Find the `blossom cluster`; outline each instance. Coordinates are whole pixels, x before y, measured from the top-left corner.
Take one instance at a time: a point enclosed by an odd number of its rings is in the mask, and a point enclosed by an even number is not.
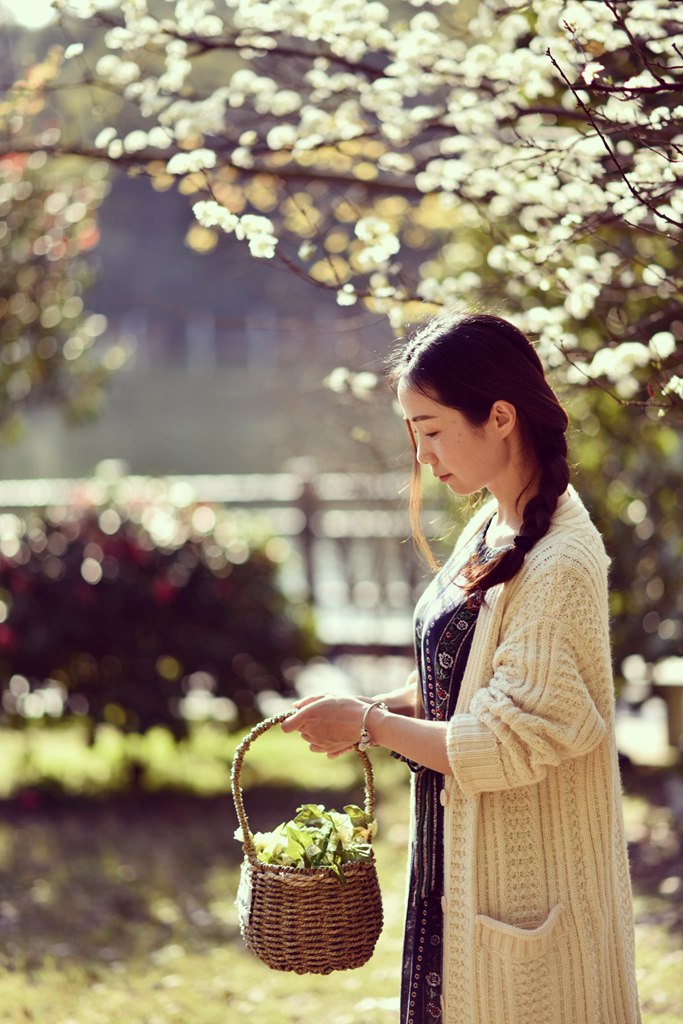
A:
[[[274,256],[277,243],[272,221],[265,217],[251,214],[236,216],[214,200],[195,203],[192,210],[198,222],[205,228],[218,227],[226,233],[234,233],[239,240],[247,240],[251,256],[269,258]]]
[[[683,285],[683,263],[674,255],[683,230],[682,85],[683,3],[679,0],[531,0],[522,4],[487,0],[471,6],[448,0],[424,8],[422,0],[411,0],[413,12],[374,0],[224,0],[174,0],[160,9],[144,0],[125,0],[115,17],[102,0],[106,52],[97,59],[96,73],[140,112],[140,125],[121,135],[114,126],[103,128],[95,143],[113,160],[132,155],[164,160],[169,175],[205,174],[207,197],[194,205],[198,221],[247,239],[252,255],[271,257],[279,250],[317,282],[334,289],[342,306],[361,300],[401,330],[416,299],[420,310],[466,301],[489,301],[491,294],[537,336],[542,358],[572,379],[619,381],[621,397],[679,395],[667,382],[679,367],[676,297]],[[307,223],[291,216],[292,192],[308,183],[324,186]],[[240,57],[211,82],[202,62],[209,49]],[[59,6],[87,18],[100,8],[99,0],[59,0]],[[222,192],[214,187],[228,170],[232,200],[221,212]],[[675,339],[654,351],[649,336],[664,332]],[[315,259],[309,244],[313,223],[319,243]]]

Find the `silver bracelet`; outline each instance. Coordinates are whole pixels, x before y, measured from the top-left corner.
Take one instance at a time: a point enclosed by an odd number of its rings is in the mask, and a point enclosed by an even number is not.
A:
[[[382,701],[376,701],[369,704],[364,714],[362,721],[360,737],[356,747],[361,751],[365,751],[368,747],[377,745],[372,740],[371,736],[367,728],[366,723],[369,713],[373,708],[378,707],[388,711],[389,709],[386,703]]]

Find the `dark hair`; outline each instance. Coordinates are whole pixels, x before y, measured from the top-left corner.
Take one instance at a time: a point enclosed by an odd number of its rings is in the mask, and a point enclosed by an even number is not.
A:
[[[546,534],[559,497],[565,491],[569,481],[566,434],[569,419],[547,382],[541,361],[528,338],[514,325],[493,314],[478,314],[440,316],[430,321],[413,336],[396,355],[390,373],[390,383],[396,389],[401,382],[446,406],[459,410],[473,426],[486,423],[495,400],[505,400],[515,407],[523,438],[535,454],[538,466],[538,492],[525,503],[520,531],[512,545],[495,558],[480,565],[473,561],[465,567],[466,591],[485,590],[512,578],[522,566],[526,553]],[[410,501],[411,526],[416,544],[433,567],[437,565],[420,524],[421,476],[413,432],[409,430],[414,453],[414,461]]]

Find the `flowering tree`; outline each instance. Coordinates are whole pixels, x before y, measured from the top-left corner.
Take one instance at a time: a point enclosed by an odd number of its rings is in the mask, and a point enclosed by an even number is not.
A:
[[[683,274],[677,251],[683,220],[681,97],[683,90],[683,3],[679,0],[449,0],[430,6],[411,0],[415,13],[373,0],[178,0],[174,3],[128,0],[112,9],[99,0],[55,0],[73,34],[74,16],[87,22],[88,43],[68,46],[62,85],[84,80],[121,94],[124,112],[84,140],[65,125],[53,149],[97,154],[157,176],[177,176],[204,231],[236,233],[256,257],[281,259],[295,272],[336,291],[340,304],[359,302],[387,314],[395,331],[417,315],[464,300],[502,308],[538,339],[543,358],[572,382],[598,384],[623,402],[658,408],[662,414],[683,404],[680,347],[683,325],[678,306]],[[97,59],[92,33],[100,25],[105,52]]]
[[[683,0],[412,0],[399,4],[367,0],[127,0],[113,7],[104,0],[56,0],[70,44],[58,79],[24,87],[46,97],[54,115],[57,97],[73,97],[81,84],[98,100],[76,118],[64,118],[49,140],[26,127],[0,143],[0,152],[79,153],[117,163],[191,196],[199,233],[236,233],[256,258],[281,260],[295,273],[335,292],[342,306],[358,302],[386,315],[396,333],[415,317],[461,302],[499,308],[532,334],[546,363],[577,392],[579,460],[611,551],[629,550],[613,597],[621,628],[617,661],[647,640],[646,658],[681,652],[680,537],[680,415],[683,405],[681,229],[683,225]],[[366,392],[373,382],[339,372],[329,386]],[[638,432],[617,403],[644,413]]]

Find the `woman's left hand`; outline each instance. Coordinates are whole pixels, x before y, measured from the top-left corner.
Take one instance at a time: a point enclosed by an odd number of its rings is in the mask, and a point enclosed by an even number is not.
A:
[[[299,708],[294,715],[283,722],[282,727],[283,732],[298,731],[314,752],[326,753],[330,757],[336,757],[354,748],[359,740],[363,716],[367,708],[367,701],[353,697],[339,697],[328,695],[321,695],[313,698],[308,698],[294,705]]]

